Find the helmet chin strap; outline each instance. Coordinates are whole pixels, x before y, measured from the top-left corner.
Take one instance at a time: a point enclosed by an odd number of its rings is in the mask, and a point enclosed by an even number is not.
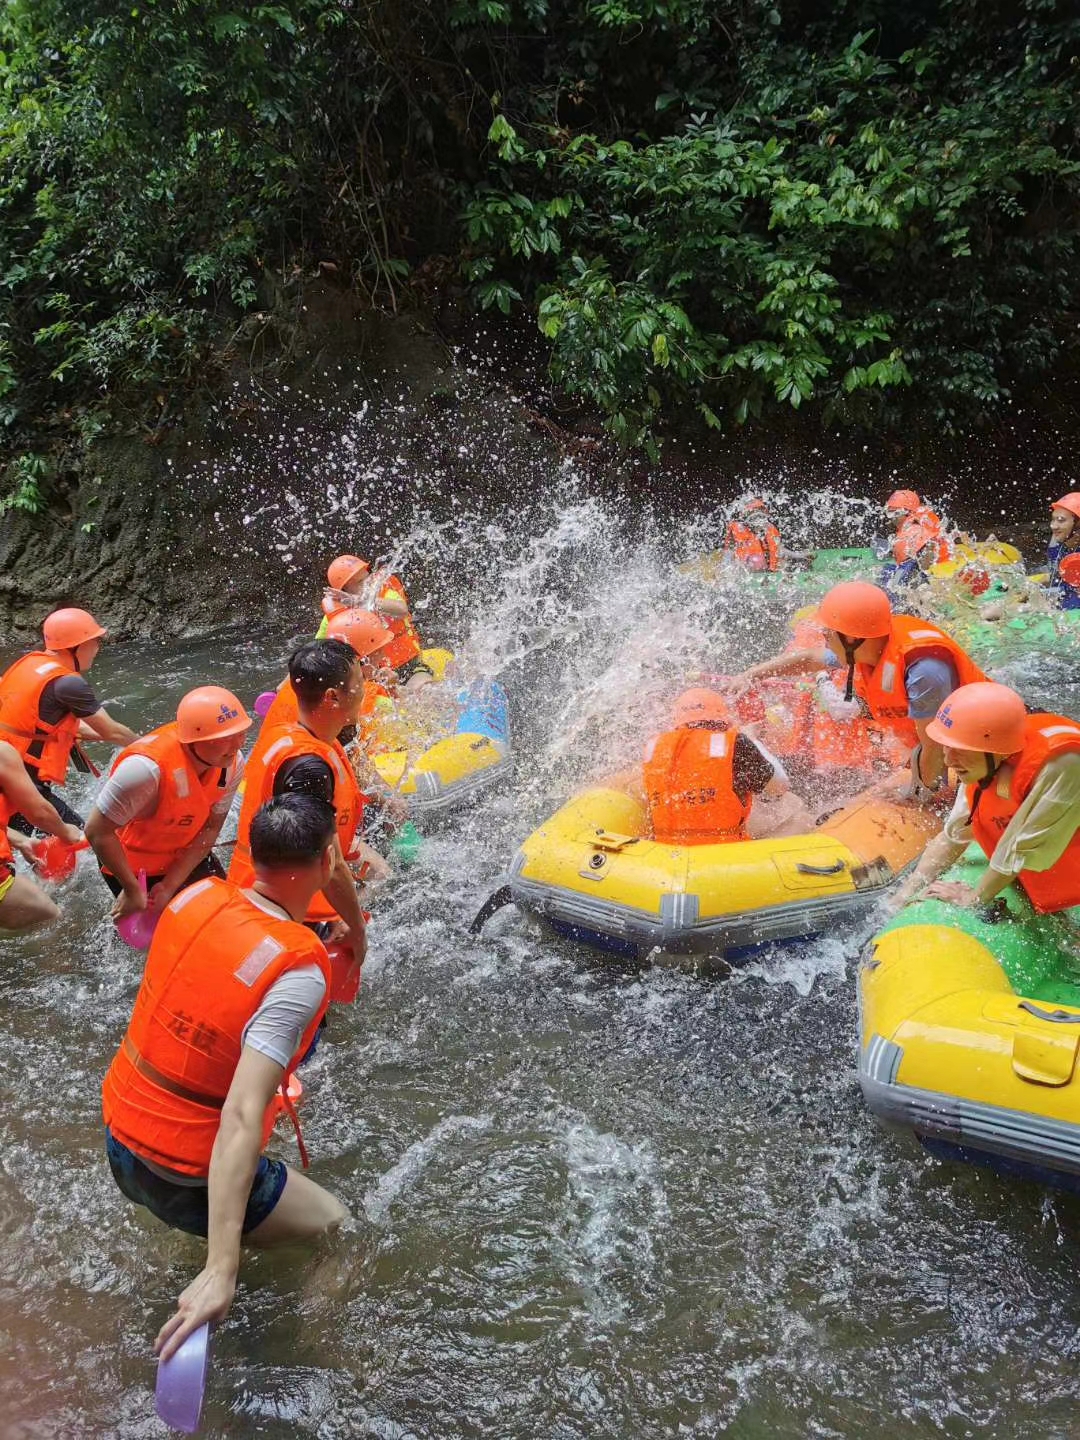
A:
[[[976,784],[968,818],[968,825],[974,819],[982,798],[994,780],[1001,765],[1004,761],[998,762],[993,752],[983,752],[987,765],[987,774],[980,780]]]
[[[837,632],[843,648],[846,662],[848,667],[844,697],[845,702],[850,702],[854,697],[855,665],[856,667],[855,653],[863,643],[862,639],[850,637]]]

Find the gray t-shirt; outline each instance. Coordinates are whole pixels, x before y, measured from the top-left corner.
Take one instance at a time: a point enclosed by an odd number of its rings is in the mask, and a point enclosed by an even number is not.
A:
[[[39,700],[39,715],[43,723],[51,726],[57,724],[69,713],[85,719],[101,709],[101,704],[84,676],[74,673],[61,676],[44,687]]]
[[[119,829],[132,821],[150,818],[157,805],[160,786],[160,769],[157,763],[145,755],[128,755],[103,782],[95,799],[96,808]],[[223,819],[229,809],[243,774],[245,760],[238,754],[226,775],[225,782],[211,808],[213,819]]]

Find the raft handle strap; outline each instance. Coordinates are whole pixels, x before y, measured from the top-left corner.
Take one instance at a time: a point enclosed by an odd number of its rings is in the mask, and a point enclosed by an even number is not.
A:
[[[288,1092],[289,1074],[284,1074],[279,1089],[279,1093],[284,1110],[291,1122],[294,1130],[301,1162],[302,1169],[307,1170],[310,1166],[310,1157],[303,1136],[300,1121],[291,1097]]]
[[[1047,1011],[1030,1001],[1020,1001],[1019,1007],[1038,1018],[1052,1023],[1071,1024],[1080,1024],[1080,1014],[1061,1010]]]
[[[830,866],[817,866],[803,862],[796,863],[796,871],[801,874],[820,876],[826,876],[839,874],[844,870],[846,863],[842,858]]]
[[[504,884],[491,895],[474,918],[469,927],[469,934],[474,936],[480,934],[488,919],[500,909],[512,901],[512,893],[510,884]]]

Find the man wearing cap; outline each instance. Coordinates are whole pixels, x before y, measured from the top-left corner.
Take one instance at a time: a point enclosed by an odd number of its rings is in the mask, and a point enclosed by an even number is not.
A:
[[[85,677],[96,659],[105,630],[87,611],[66,607],[50,614],[43,623],[44,648],[21,657],[0,678],[0,738],[15,746],[40,793],[52,804],[66,823],[82,828],[82,817],[51,789],[52,784],[64,784],[73,749],[80,768],[91,769],[78,747],[79,739],[99,740],[111,744],[129,744],[137,738],[134,731],[114,719],[104,709]],[[17,815],[10,822],[15,829],[29,835],[34,830],[29,818]]]
[[[86,835],[97,856],[104,881],[117,899],[112,915],[118,919],[147,907],[159,913],[182,887],[208,875],[224,876],[225,871],[212,852],[243,773],[242,744],[252,722],[238,698],[223,687],[208,685],[189,691],[180,701],[175,720],[134,741],[120,753],[99,792],[86,825]],[[145,892],[138,878],[140,870],[145,873]]]

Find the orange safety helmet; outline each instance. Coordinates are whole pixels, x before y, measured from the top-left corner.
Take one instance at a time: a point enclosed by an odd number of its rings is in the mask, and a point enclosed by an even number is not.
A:
[[[1011,755],[1021,749],[1025,738],[1027,711],[1021,696],[1009,687],[993,682],[977,682],[960,687],[947,698],[925,730],[928,738],[950,749],[968,750],[997,755]]]
[[[913,513],[921,507],[921,501],[919,495],[911,489],[894,491],[888,498],[885,504],[886,511],[896,513]]]
[[[44,620],[42,629],[45,647],[50,650],[74,649],[92,639],[104,637],[107,632],[90,613],[82,609],[69,607],[54,611]]]
[[[731,713],[726,700],[716,692],[705,688],[693,688],[683,693],[675,702],[672,714],[673,724],[678,728],[714,723],[730,723]]]
[[[1065,510],[1080,520],[1080,492],[1071,492],[1051,504],[1051,509],[1059,508]]]
[[[354,579],[370,571],[370,562],[354,555],[341,555],[332,561],[327,570],[327,580],[331,588],[342,591]]]
[[[823,598],[819,605],[816,618],[826,628],[844,636],[864,640],[889,636],[892,624],[892,613],[888,596],[879,586],[864,581],[845,581],[834,586]]]
[[[362,660],[375,654],[393,639],[393,632],[375,612],[359,609],[347,609],[332,617],[327,625],[326,638],[339,640],[349,645]]]
[[[759,511],[763,511],[767,509],[765,501],[759,497],[752,497],[745,502],[741,507],[743,515],[748,515]]]
[[[196,688],[186,693],[179,703],[176,714],[177,736],[181,743],[190,744],[209,739],[218,739],[247,731],[253,722],[239,699],[224,687],[208,685]]]

